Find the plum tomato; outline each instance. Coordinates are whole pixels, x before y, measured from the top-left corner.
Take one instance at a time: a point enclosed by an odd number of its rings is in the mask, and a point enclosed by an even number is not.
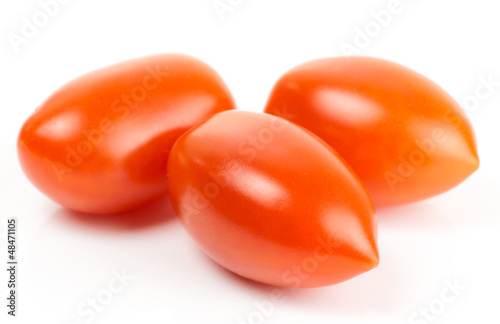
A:
[[[285,73],[275,84],[265,109],[266,113],[280,116],[311,131],[332,146],[350,165],[361,179],[376,206],[389,206],[415,202],[445,192],[463,181],[479,167],[479,162],[473,129],[464,112],[453,98],[434,82],[412,70],[401,65],[381,59],[365,57],[339,57],[321,59],[305,63]]]
[[[240,111],[228,111],[219,113],[182,135],[172,149],[168,164],[168,172],[172,204],[183,225],[204,252],[217,263],[237,274],[262,283],[293,288],[326,286],[344,281],[376,267],[379,260],[376,238],[376,219],[373,205],[365,189],[353,171],[333,149],[310,132],[284,119],[266,114]]]
[[[234,108],[234,101],[221,77],[208,65],[189,56],[174,54],[160,54],[119,63],[84,75],[66,84],[50,96],[29,118],[23,125],[18,138],[18,155],[23,170],[31,182],[46,195],[63,206],[81,212],[104,214],[122,212],[138,207],[168,193],[166,169],[169,151],[178,137],[188,130],[216,113]]]

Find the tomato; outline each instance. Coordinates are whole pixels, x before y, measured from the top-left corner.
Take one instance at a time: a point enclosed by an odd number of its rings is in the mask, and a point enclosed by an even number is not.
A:
[[[453,98],[437,85],[425,77],[401,65],[380,59],[366,57],[326,58],[305,63],[289,71],[275,84],[264,112],[283,117],[313,132],[334,148],[350,165],[362,180],[376,206],[389,206],[415,202],[445,192],[463,181],[479,167],[474,132],[465,114]]]
[[[173,207],[186,229],[205,253],[222,266],[244,277],[268,284],[289,287],[314,287],[334,284],[351,278],[377,266],[379,260],[376,239],[376,222],[373,204],[358,178],[333,149],[311,133],[283,119],[271,115],[239,111],[221,112],[181,136],[172,149],[168,164],[170,191]]]
[[[24,172],[34,185],[50,198],[62,205],[77,211],[101,214],[123,212],[142,205],[168,193],[166,168],[169,151],[179,136],[189,129],[218,112],[234,108],[234,101],[222,79],[214,70],[201,61],[184,55],[162,54],[128,61],[98,70],[80,77],[63,86],[48,98],[24,124],[18,137],[18,155]]]

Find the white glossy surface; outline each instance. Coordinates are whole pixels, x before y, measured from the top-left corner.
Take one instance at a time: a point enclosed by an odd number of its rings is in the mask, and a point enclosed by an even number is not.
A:
[[[129,1],[70,1],[59,10],[38,33],[15,53],[7,37],[8,32],[20,33],[23,16],[30,17],[41,9],[35,0],[23,1],[3,1],[0,5],[1,36],[0,84],[3,116],[0,120],[0,210],[2,215],[0,233],[5,234],[7,216],[19,219],[19,318],[7,318],[3,300],[0,315],[2,323],[100,323],[315,323],[320,324],[343,323],[410,323],[412,314],[422,308],[445,306],[432,323],[496,323],[500,321],[500,266],[498,249],[500,245],[500,157],[498,153],[500,85],[493,86],[490,97],[480,99],[475,109],[467,99],[490,74],[495,82],[500,82],[499,7],[495,1],[417,1],[401,0],[399,10],[359,54],[385,58],[405,65],[436,81],[460,102],[466,102],[477,135],[481,167],[472,177],[455,189],[438,197],[414,205],[379,210],[379,245],[381,261],[377,269],[337,286],[297,291],[277,290],[284,294],[284,301],[271,305],[269,301],[276,288],[250,282],[225,271],[204,256],[173,217],[168,206],[161,203],[148,207],[146,213],[161,215],[134,222],[134,213],[129,214],[127,221],[86,219],[51,202],[33,187],[23,175],[16,157],[16,137],[23,121],[47,96],[64,83],[91,70],[128,59],[163,52],[181,52],[200,58],[214,67],[229,85],[241,110],[262,111],[272,86],[281,74],[300,63],[316,58],[341,54],[341,42],[353,43],[357,29],[376,20],[371,13],[388,7],[390,1],[277,0],[273,1],[244,0],[221,20],[212,6],[212,0],[171,1],[159,0]],[[119,291],[92,317],[89,306],[77,310],[87,298],[99,296],[106,303],[110,284]],[[453,293],[441,294],[456,279],[466,287],[455,299]],[[123,269],[135,277],[122,288],[113,278]],[[0,258],[3,269],[6,261],[5,237],[1,236]],[[6,295],[6,271],[1,271],[0,296]],[[415,323],[431,323],[417,315]]]

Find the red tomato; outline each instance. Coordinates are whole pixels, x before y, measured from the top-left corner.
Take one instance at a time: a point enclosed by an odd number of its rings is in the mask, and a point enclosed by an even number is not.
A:
[[[168,193],[166,168],[169,151],[179,136],[189,129],[218,112],[234,108],[234,101],[222,79],[214,70],[199,60],[184,55],[164,54],[132,60],[98,70],[78,78],[65,85],[48,98],[24,124],[18,137],[18,153],[22,168],[31,182],[50,198],[64,206],[78,211],[92,213],[112,213],[121,212],[135,208]]]
[[[290,287],[316,287],[338,283],[376,267],[379,261],[376,240],[376,224],[374,208],[368,195],[355,174],[329,146],[309,132],[283,119],[269,115],[238,111],[221,112],[181,136],[172,149],[168,165],[171,199],[175,210],[187,230],[207,255],[224,267],[242,276],[268,284]]]
[[[376,206],[388,206],[414,202],[439,194],[452,188],[464,180],[478,168],[479,164],[473,129],[462,109],[442,88],[423,76],[401,65],[380,59],[364,57],[330,58],[317,60],[303,64],[286,73],[276,84],[269,99],[265,112],[283,117],[313,132],[334,148],[350,165],[359,176],[370,194]]]

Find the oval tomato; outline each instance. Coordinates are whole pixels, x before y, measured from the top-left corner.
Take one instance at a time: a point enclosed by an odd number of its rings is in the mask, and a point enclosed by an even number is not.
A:
[[[166,166],[170,148],[181,134],[218,112],[234,108],[234,101],[222,79],[214,70],[201,61],[184,55],[165,54],[131,60],[98,70],[78,78],[65,85],[48,98],[24,124],[18,137],[18,153],[22,168],[31,182],[50,198],[64,206],[81,212],[98,213],[116,213],[134,208],[168,193]]]
[[[283,117],[313,132],[334,148],[350,165],[362,180],[376,206],[398,205],[418,201],[449,190],[461,182],[477,169],[479,165],[473,130],[465,114],[453,98],[437,85],[423,76],[401,65],[380,59],[364,57],[328,58],[305,63],[287,72],[276,84],[270,96],[265,112]]]
[[[169,157],[168,170],[172,203],[184,226],[206,254],[222,266],[242,276],[268,284],[290,287],[317,287],[341,282],[373,268],[378,265],[378,253],[376,241],[376,223],[373,205],[367,193],[355,174],[330,147],[314,135],[287,121],[270,115],[238,111],[221,112],[184,134],[175,144]]]

